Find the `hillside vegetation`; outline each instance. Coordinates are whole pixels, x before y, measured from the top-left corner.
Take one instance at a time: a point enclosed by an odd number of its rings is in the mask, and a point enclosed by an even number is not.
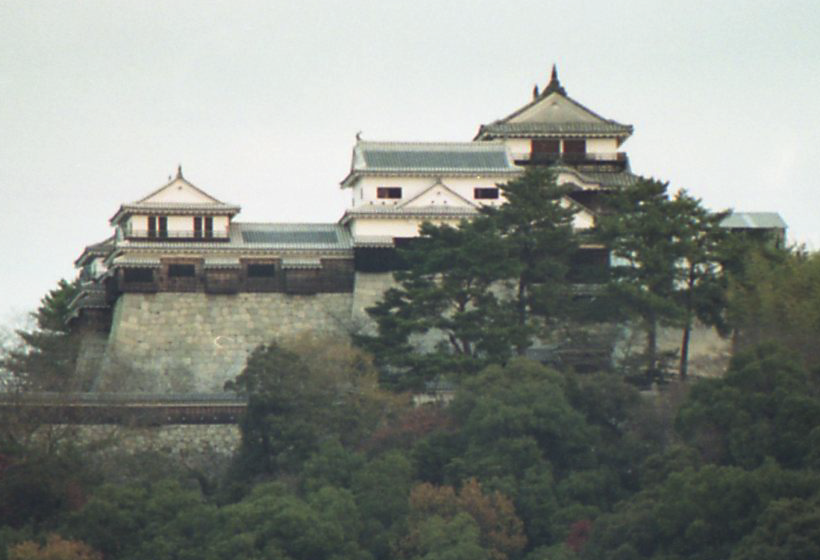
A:
[[[820,372],[815,341],[820,340],[820,256],[727,234],[715,226],[720,219],[683,192],[668,196],[665,184],[649,180],[613,199],[599,230],[580,237],[569,226],[575,210],[561,203],[563,193],[549,175],[531,174],[505,187],[508,203],[459,228],[424,226],[423,237],[404,252],[398,287],[371,311],[378,331],[356,339],[357,346],[323,340],[274,341],[255,350],[242,373],[225,388],[248,396],[248,409],[241,421],[242,442],[227,473],[198,471],[154,454],[100,459],[66,433],[45,441],[28,441],[9,423],[0,428],[0,559],[129,559],[455,560],[820,559]],[[638,360],[580,373],[556,361],[549,366],[526,358],[529,348],[559,332],[578,331],[627,320],[643,329],[645,346]],[[43,301],[39,330],[26,334],[28,344],[2,361],[13,387],[54,388],[64,377],[70,335],[46,320],[60,309],[71,284],[62,284]],[[696,319],[733,338],[734,355],[724,377],[713,379],[694,378],[686,363],[687,331]],[[605,278],[594,276],[596,290],[578,291],[577,248],[593,243],[592,235],[619,256]],[[413,406],[407,391],[432,383],[454,387],[450,404]],[[671,358],[658,351],[656,335],[660,325],[681,329],[681,350]],[[418,343],[430,331],[440,334],[438,346]],[[37,363],[54,363],[41,379]],[[650,380],[660,384],[660,391],[642,391]]]

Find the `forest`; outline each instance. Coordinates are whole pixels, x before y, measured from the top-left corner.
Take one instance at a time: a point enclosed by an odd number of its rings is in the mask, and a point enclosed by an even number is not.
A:
[[[648,179],[608,196],[594,230],[578,232],[572,226],[577,210],[549,171],[535,171],[500,187],[507,202],[458,227],[423,225],[420,239],[401,250],[397,283],[370,312],[375,328],[346,342],[304,338],[271,342],[254,350],[241,374],[224,388],[248,397],[247,411],[240,421],[241,443],[226,471],[196,469],[150,452],[100,460],[68,431],[54,438],[28,439],[12,421],[0,425],[0,560],[183,559],[404,560],[796,560],[820,558],[820,283],[820,256],[797,247],[781,247],[771,238],[728,232],[719,226],[726,213],[710,211],[683,190],[672,194],[665,183]],[[34,328],[19,332],[20,343],[4,349],[1,365],[6,390],[62,390],[69,384],[77,344],[62,320],[77,285],[64,281],[43,299]],[[627,360],[606,360],[581,368],[560,357],[566,341],[587,340],[604,325],[627,325],[641,332],[642,350]],[[724,375],[705,379],[688,362],[689,339],[695,324],[710,326],[731,341],[732,355]],[[448,387],[454,396],[449,403],[414,406],[410,394],[432,387]],[[604,246],[613,256],[607,269],[579,266],[580,249]],[[680,332],[680,346],[673,354],[659,349],[657,332],[663,328]],[[549,360],[532,360],[537,345],[554,347]]]

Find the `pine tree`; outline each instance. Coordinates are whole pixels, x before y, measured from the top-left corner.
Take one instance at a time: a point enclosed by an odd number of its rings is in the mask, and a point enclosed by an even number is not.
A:
[[[380,366],[391,375],[385,381],[397,387],[417,386],[441,374],[470,375],[490,363],[504,363],[515,353],[523,353],[537,336],[556,319],[565,315],[571,300],[571,288],[567,278],[570,260],[578,245],[572,226],[573,216],[577,211],[566,196],[569,190],[556,184],[554,174],[547,170],[528,170],[523,177],[498,186],[506,200],[499,208],[485,207],[475,219],[462,222],[459,227],[422,224],[420,237],[400,253],[408,268],[393,274],[400,286],[386,292],[380,302],[368,311],[379,327],[376,336],[360,336],[357,340],[375,355]],[[427,340],[427,348],[421,348],[420,340]],[[433,349],[431,340],[438,340]]]
[[[630,315],[640,320],[646,335],[645,362],[648,377],[660,374],[661,362],[658,352],[658,327],[681,319],[684,311],[675,296],[679,262],[684,256],[684,247],[680,240],[683,233],[683,226],[677,214],[678,209],[670,200],[667,193],[668,184],[650,179],[642,179],[634,185],[623,189],[611,198],[611,210],[599,219],[600,233],[612,249],[613,275],[611,287],[615,301]]]
[[[74,372],[78,349],[78,341],[70,331],[67,322],[69,311],[69,304],[78,292],[78,281],[70,282],[63,279],[59,281],[58,285],[41,299],[41,305],[32,315],[36,322],[36,327],[31,330],[18,330],[17,333],[23,343],[22,348],[8,350],[0,361],[0,367],[7,371],[20,386],[28,390],[61,390],[67,387]]]

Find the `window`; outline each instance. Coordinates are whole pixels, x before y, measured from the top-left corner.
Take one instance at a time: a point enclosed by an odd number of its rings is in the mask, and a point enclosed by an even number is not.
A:
[[[157,234],[157,220],[155,216],[148,216],[148,238],[155,238]]]
[[[249,278],[271,278],[275,276],[275,264],[247,264],[247,274]]]
[[[545,154],[556,154],[560,152],[559,145],[559,140],[555,139],[533,139],[531,142],[531,149],[532,153]]]
[[[499,188],[474,188],[474,199],[499,199]]]
[[[202,238],[202,217],[194,217],[193,220],[194,238]]]
[[[377,187],[377,198],[382,199],[402,199],[402,187]]]
[[[563,140],[564,148],[564,153],[573,154],[582,154],[586,153],[586,141],[582,139],[580,140]]]
[[[124,271],[124,281],[127,283],[148,283],[153,282],[153,269],[149,268],[126,268]]]
[[[168,273],[169,277],[195,277],[195,266],[192,264],[170,264],[168,267]]]
[[[167,222],[168,220],[166,216],[158,216],[159,236],[161,238],[168,238],[168,226]]]
[[[213,236],[213,217],[206,217],[204,218],[205,224],[205,237],[208,238],[212,238]]]

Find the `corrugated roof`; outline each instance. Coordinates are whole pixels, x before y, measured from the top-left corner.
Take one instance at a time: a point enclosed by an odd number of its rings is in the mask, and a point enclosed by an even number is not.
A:
[[[783,229],[787,228],[787,224],[778,213],[772,212],[734,212],[729,215],[721,222],[721,226],[730,229]]]

